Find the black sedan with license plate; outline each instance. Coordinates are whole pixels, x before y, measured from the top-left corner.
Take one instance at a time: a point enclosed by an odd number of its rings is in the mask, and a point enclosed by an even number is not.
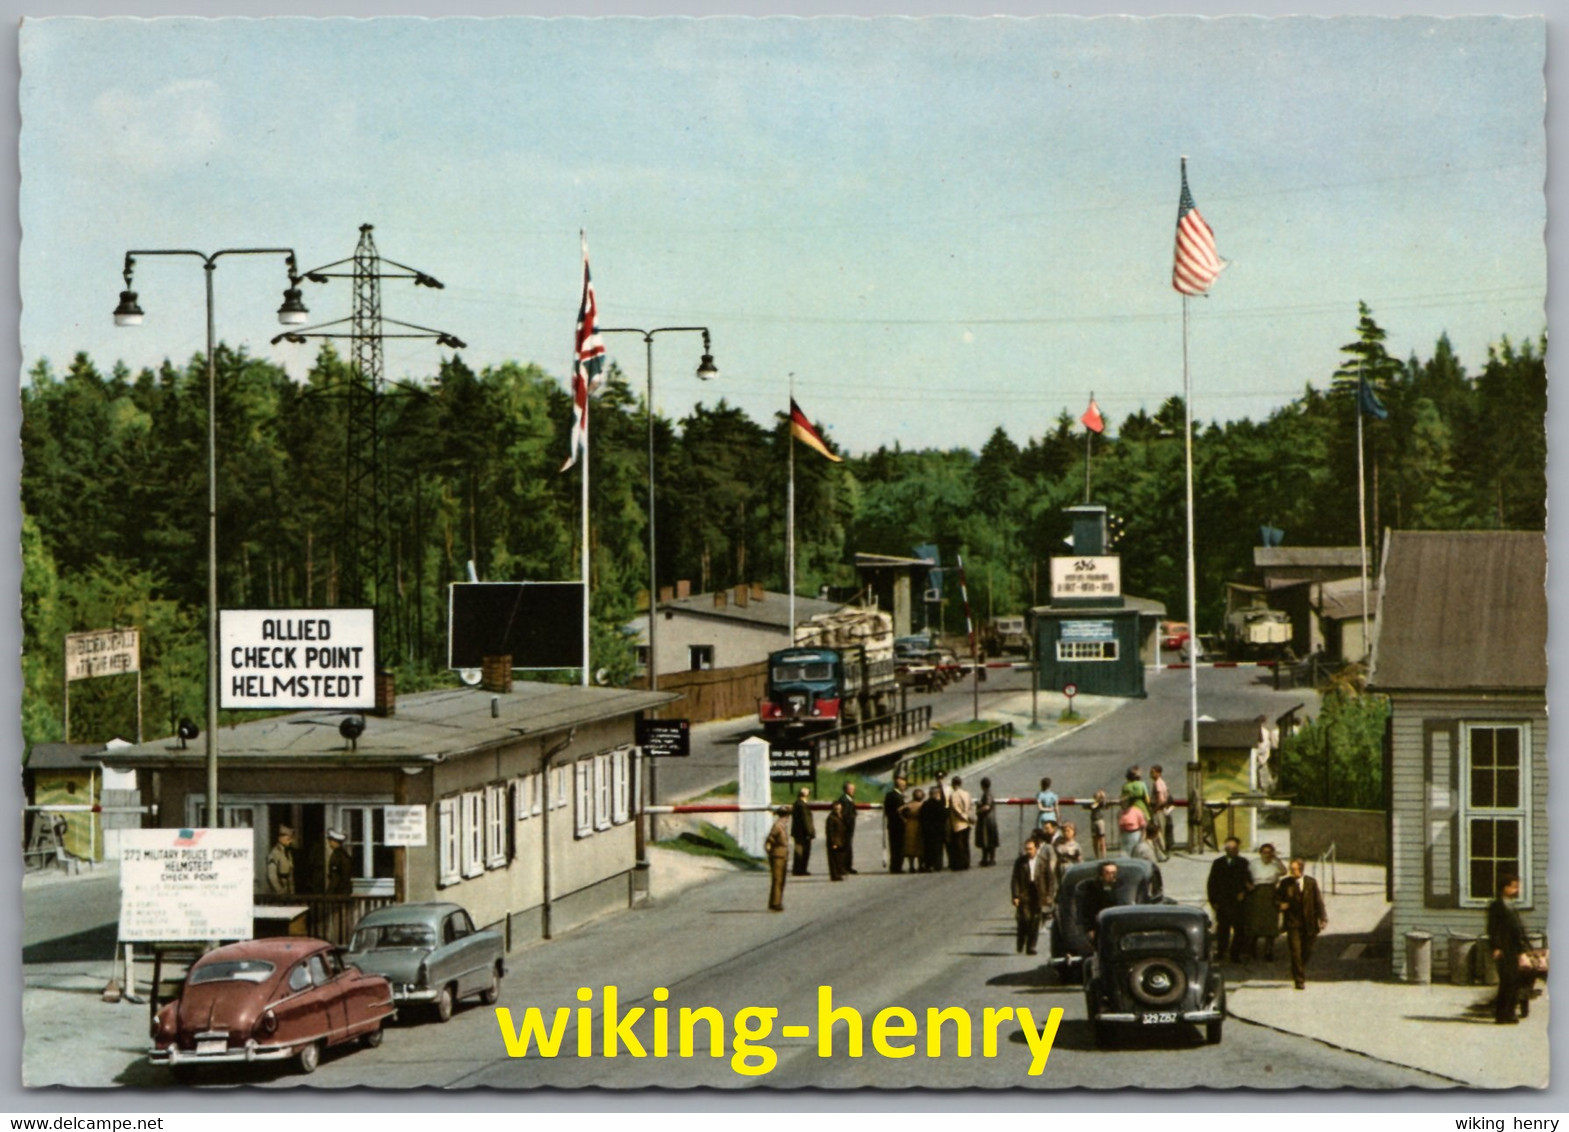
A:
[[[1095,951],[1084,965],[1084,989],[1087,1012],[1098,1044],[1105,1044],[1116,1028],[1147,1030],[1153,1027],[1202,1026],[1208,1044],[1221,1042],[1226,996],[1224,977],[1209,957],[1211,948],[1209,918],[1203,909],[1177,904],[1112,907],[1099,913]]]

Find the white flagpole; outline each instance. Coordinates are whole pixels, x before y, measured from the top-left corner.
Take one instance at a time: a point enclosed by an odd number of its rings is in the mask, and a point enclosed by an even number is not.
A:
[[[590,650],[590,608],[589,491],[589,392],[585,376],[585,395],[584,399],[581,494],[582,529],[581,534],[581,569],[583,592],[582,654],[581,685],[589,687],[592,668]],[[586,232],[579,230],[586,282],[587,269]],[[574,371],[582,361],[574,355]],[[652,606],[649,615],[652,621]]]
[[[788,463],[789,469],[787,495],[787,579],[789,624],[787,628],[788,644],[793,647],[796,622],[795,540],[794,531],[795,499],[794,459],[795,441],[793,425],[793,414],[795,410],[793,395],[793,371],[789,376],[790,420],[787,428],[786,439],[789,450]]]
[[[1355,400],[1358,470],[1360,582],[1361,588],[1363,651],[1362,659],[1366,659],[1370,640],[1365,482],[1363,434],[1363,400],[1364,394],[1362,360],[1359,356],[1358,365],[1358,382]]]
[[[1086,484],[1085,497],[1085,505],[1091,504],[1091,450],[1092,438],[1094,430],[1086,423],[1086,459],[1085,480]],[[1095,403],[1092,390],[1090,402],[1093,407]]]
[[[1185,455],[1187,534],[1187,607],[1189,630],[1188,656],[1190,712],[1190,766],[1199,765],[1199,714],[1198,710],[1197,659],[1198,623],[1196,617],[1196,575],[1192,437],[1193,423],[1192,386],[1188,355],[1189,297],[1184,293],[1182,301],[1184,401],[1185,405]],[[1189,822],[1202,819],[1202,799],[1189,799]],[[1195,814],[1194,805],[1201,807]]]

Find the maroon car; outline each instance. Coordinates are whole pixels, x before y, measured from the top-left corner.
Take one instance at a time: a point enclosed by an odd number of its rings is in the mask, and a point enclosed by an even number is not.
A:
[[[178,1069],[202,1064],[272,1061],[296,1058],[301,1072],[313,1073],[325,1048],[359,1040],[371,1048],[381,1043],[383,1022],[395,1012],[389,981],[342,963],[339,950],[322,940],[300,937],[282,937],[236,943],[210,951],[191,967],[179,998],[159,1011],[153,1024],[151,1061]]]

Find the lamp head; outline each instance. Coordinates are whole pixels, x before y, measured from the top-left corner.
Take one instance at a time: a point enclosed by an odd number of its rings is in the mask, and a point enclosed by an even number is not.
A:
[[[120,301],[114,312],[114,321],[117,326],[137,326],[142,324],[144,313],[137,303],[137,293],[130,290],[125,290],[120,293]]]
[[[309,313],[302,300],[301,292],[297,287],[291,286],[284,293],[284,300],[278,311],[279,322],[284,325],[300,325],[307,322]]]
[[[705,352],[702,356],[695,375],[701,380],[708,380],[718,376],[718,371],[711,354]]]
[[[451,334],[443,333],[437,336],[438,345],[453,349],[464,349],[468,345],[464,341]]]

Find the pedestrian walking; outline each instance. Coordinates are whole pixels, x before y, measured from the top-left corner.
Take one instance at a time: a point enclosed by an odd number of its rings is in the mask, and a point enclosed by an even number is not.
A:
[[[904,822],[900,811],[906,802],[905,791],[907,780],[903,775],[896,775],[892,787],[884,794],[883,803],[885,828],[888,851],[889,870],[894,873],[902,873],[904,857]]]
[[[787,875],[787,865],[790,855],[790,835],[792,812],[790,808],[780,806],[776,811],[776,818],[765,840],[765,854],[768,859],[771,877],[768,909],[775,912],[783,912],[783,898]]]
[[[854,866],[854,841],[856,829],[857,813],[855,798],[856,784],[852,781],[845,781],[843,791],[838,801],[841,806],[841,815],[844,826],[843,871],[848,874],[855,874],[859,871]]]
[[[1037,810],[1037,826],[1043,828],[1048,821],[1056,824],[1059,820],[1058,810],[1059,796],[1052,789],[1052,778],[1043,776],[1040,780],[1040,790],[1036,798]]]
[[[802,786],[792,807],[790,834],[794,844],[794,856],[793,873],[797,876],[808,876],[812,844],[816,836],[815,821],[809,805],[810,788]]]
[[[996,814],[996,802],[992,792],[990,778],[982,777],[981,782],[981,795],[975,807],[975,847],[981,851],[980,865],[984,867],[995,866],[997,850],[1000,844],[999,829]]]
[[[1287,874],[1287,867],[1279,858],[1272,843],[1264,843],[1259,848],[1259,857],[1249,863],[1251,890],[1245,901],[1244,930],[1248,952],[1255,958],[1259,958],[1261,942],[1264,960],[1271,962],[1275,959],[1275,941],[1280,931],[1280,915],[1274,894],[1279,883]]]
[[[1038,842],[1032,838],[1025,842],[1015,863],[1011,880],[1011,896],[1016,918],[1016,952],[1036,955],[1042,917],[1055,898],[1056,884],[1053,868]]]
[[[1125,795],[1120,800],[1121,810],[1118,820],[1123,855],[1133,856],[1143,840],[1148,821],[1148,816],[1132,797]]]
[[[1067,869],[1083,860],[1082,849],[1076,838],[1076,825],[1069,821],[1063,825],[1061,835],[1053,845],[1056,863],[1056,876],[1059,883]]]
[[[1293,858],[1288,865],[1289,875],[1280,881],[1276,890],[1277,900],[1286,932],[1293,978],[1296,989],[1305,989],[1305,969],[1310,962],[1316,938],[1328,924],[1327,913],[1316,879],[1304,875],[1305,866],[1302,858]]]
[[[962,779],[956,775],[952,781],[952,788],[948,794],[948,834],[947,849],[950,869],[958,871],[967,870],[970,866],[970,839],[972,800],[970,793],[962,788]]]
[[[1241,962],[1244,906],[1251,885],[1250,863],[1239,856],[1240,842],[1235,838],[1228,838],[1224,844],[1224,852],[1212,864],[1206,887],[1207,897],[1215,912],[1216,928],[1216,959],[1229,958],[1231,962]]]
[[[1148,786],[1142,779],[1142,770],[1137,764],[1126,769],[1124,784],[1121,789],[1120,800],[1132,799],[1142,810],[1146,826],[1151,817],[1150,798]]]
[[[1516,1013],[1518,1007],[1520,1017],[1528,1016],[1531,986],[1534,980],[1522,967],[1529,961],[1530,943],[1518,910],[1513,902],[1519,898],[1521,887],[1520,878],[1512,873],[1500,877],[1499,894],[1488,907],[1487,917],[1489,944],[1498,974],[1498,989],[1494,1004],[1495,1023],[1512,1025],[1518,1021]]]

